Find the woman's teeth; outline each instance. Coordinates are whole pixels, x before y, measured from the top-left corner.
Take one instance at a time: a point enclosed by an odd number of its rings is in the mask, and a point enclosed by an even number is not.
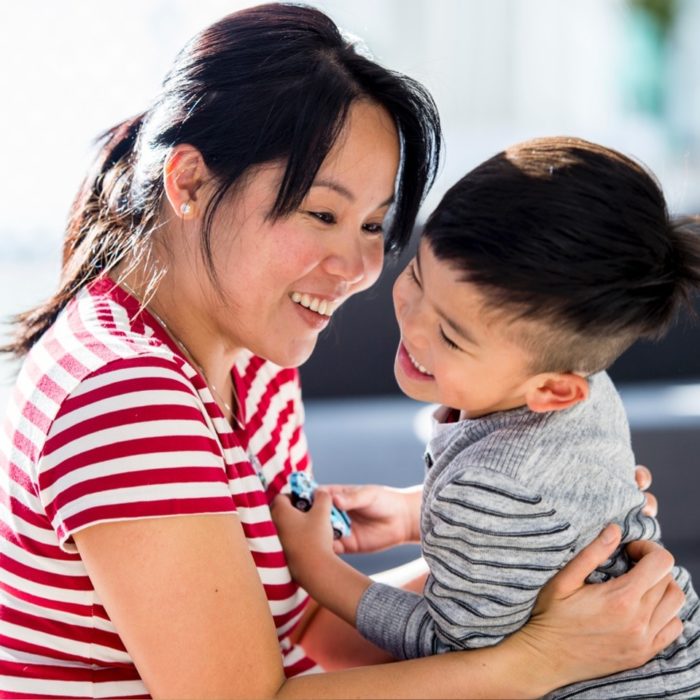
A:
[[[407,349],[407,353],[411,362],[416,369],[423,374],[430,376],[433,376],[424,366],[417,362],[417,361],[411,354]]]
[[[293,292],[291,296],[292,301],[321,315],[329,317],[331,316],[334,310],[333,303],[326,300],[313,297],[305,293]]]

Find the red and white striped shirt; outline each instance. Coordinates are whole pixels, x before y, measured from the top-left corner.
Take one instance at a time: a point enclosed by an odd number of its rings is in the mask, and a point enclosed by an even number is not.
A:
[[[291,579],[269,511],[269,503],[286,485],[290,471],[309,469],[298,374],[246,353],[231,371],[239,400],[241,426],[232,430],[213,399],[203,378],[188,362],[156,320],[134,298],[105,277],[83,289],[31,351],[21,369],[0,437],[0,697],[149,697],[146,688],[97,595],[74,545],[72,534],[95,523],[186,514],[237,513],[264,586],[277,629],[287,676],[320,669],[286,638],[306,606],[307,596]]]

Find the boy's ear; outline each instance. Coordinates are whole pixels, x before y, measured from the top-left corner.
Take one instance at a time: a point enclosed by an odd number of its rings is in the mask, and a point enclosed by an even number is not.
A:
[[[545,412],[561,410],[565,409],[587,399],[589,394],[589,387],[588,380],[583,376],[573,373],[545,373],[533,378],[534,380],[526,390],[525,396],[528,407],[534,412]]]

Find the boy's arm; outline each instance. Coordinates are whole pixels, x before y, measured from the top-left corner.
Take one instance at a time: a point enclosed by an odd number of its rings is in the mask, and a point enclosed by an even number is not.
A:
[[[466,468],[426,504],[428,531],[423,533],[423,554],[431,571],[422,597],[373,583],[362,595],[356,615],[357,628],[366,638],[400,658],[412,658],[451,650],[491,646],[523,626],[529,618],[539,590],[571,557],[578,547],[578,532],[540,497],[509,477],[488,470]]]
[[[347,512],[352,521],[351,534],[335,542],[334,547],[336,552],[348,553],[377,551],[407,543],[418,543],[420,539],[419,526],[420,508],[423,484],[406,488],[395,488],[379,485],[324,485],[323,489],[330,493],[336,506]]]
[[[378,584],[339,558],[334,552],[329,520],[332,497],[326,492],[318,490],[315,495],[313,507],[307,512],[298,511],[285,496],[277,496],[272,505],[271,512],[292,576],[319,604],[358,629],[364,636],[398,657],[407,655],[393,650],[394,640],[402,640],[409,620],[417,605],[425,603],[422,596],[382,584]],[[371,592],[371,604],[365,607],[362,621],[357,617],[363,595]],[[374,615],[381,623],[377,626],[373,622]]]
[[[271,511],[285,554],[290,572],[295,580],[319,603],[349,623],[355,626],[355,615],[360,598],[372,582],[369,578],[340,559],[333,551],[333,535],[330,523],[331,495],[323,490],[316,490],[313,505],[309,511],[303,512],[294,507],[288,497],[280,495],[272,502]]]

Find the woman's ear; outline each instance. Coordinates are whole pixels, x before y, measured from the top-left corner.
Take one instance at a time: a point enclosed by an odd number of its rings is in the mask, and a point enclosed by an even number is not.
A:
[[[587,379],[579,374],[571,373],[546,373],[535,376],[526,391],[525,396],[528,407],[534,412],[544,412],[562,410],[567,408],[587,399],[589,394],[589,384]]]
[[[201,189],[207,178],[208,172],[202,156],[199,150],[188,144],[180,144],[172,148],[166,159],[164,166],[164,189],[167,199],[176,215],[182,219],[191,219],[197,216],[202,205]]]

